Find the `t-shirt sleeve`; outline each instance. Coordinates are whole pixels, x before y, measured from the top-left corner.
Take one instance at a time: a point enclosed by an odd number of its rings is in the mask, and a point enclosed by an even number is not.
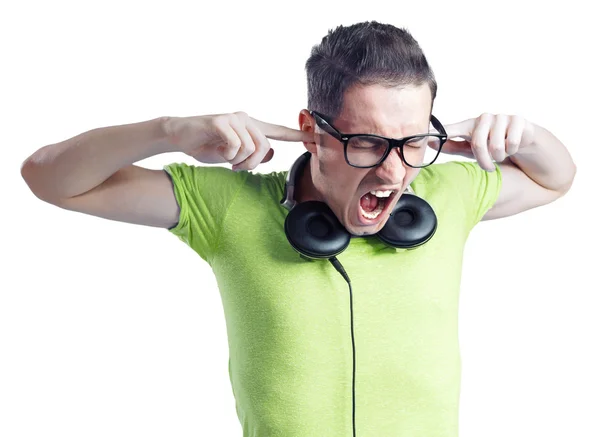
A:
[[[178,223],[168,230],[189,246],[209,264],[218,245],[222,229],[229,208],[239,193],[249,172],[236,172],[223,167],[196,166],[183,163],[171,163],[162,168],[170,176],[173,186],[174,193],[180,210]]]
[[[470,231],[483,217],[490,208],[494,205],[498,198],[502,185],[502,175],[500,167],[494,161],[495,171],[489,172],[481,168],[476,161],[450,161],[440,165],[440,170],[443,177],[443,183],[451,186],[455,196],[459,198],[465,211],[467,230]]]

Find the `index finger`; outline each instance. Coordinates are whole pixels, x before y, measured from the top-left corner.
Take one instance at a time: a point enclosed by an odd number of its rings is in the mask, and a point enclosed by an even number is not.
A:
[[[461,138],[465,140],[470,141],[471,137],[475,124],[475,119],[469,119],[460,122],[447,125],[444,125],[444,128],[449,139],[452,138]]]
[[[276,140],[294,142],[314,142],[314,132],[304,131],[299,130],[280,125],[264,122],[256,119],[252,119],[257,125],[260,130],[267,138]]]

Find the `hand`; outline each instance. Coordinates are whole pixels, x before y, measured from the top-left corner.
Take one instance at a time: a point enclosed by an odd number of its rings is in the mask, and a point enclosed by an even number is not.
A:
[[[267,162],[272,159],[274,152],[267,138],[283,141],[298,142],[314,142],[313,133],[293,129],[283,126],[263,122],[252,118],[243,111],[232,113],[186,117],[166,117],[164,124],[164,130],[175,150],[183,152],[203,163],[218,163],[231,162],[233,170],[252,170],[261,163]]]
[[[508,157],[527,147],[533,142],[535,125],[520,116],[484,113],[475,119],[470,119],[449,125],[444,126],[449,139],[442,145],[442,153],[455,154],[476,159],[481,168],[488,171],[494,171],[495,169],[492,159],[498,162],[502,162]],[[450,140],[454,137],[461,138],[465,141]]]

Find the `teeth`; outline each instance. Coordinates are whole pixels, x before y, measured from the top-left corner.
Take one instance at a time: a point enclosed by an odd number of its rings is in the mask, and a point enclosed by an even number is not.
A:
[[[376,208],[371,212],[366,212],[359,204],[359,208],[361,213],[364,217],[371,219],[374,219],[378,217],[383,210],[383,206],[379,203]]]
[[[382,191],[378,190],[372,190],[374,191],[370,191],[370,194],[374,195],[379,198],[388,197],[392,194],[393,191],[391,190]]]
[[[359,205],[361,215],[369,219],[376,219],[380,215],[383,210],[384,206],[384,202],[379,201],[376,208],[373,211],[369,212],[366,211]],[[395,190],[373,190],[369,193],[379,198],[388,198]]]

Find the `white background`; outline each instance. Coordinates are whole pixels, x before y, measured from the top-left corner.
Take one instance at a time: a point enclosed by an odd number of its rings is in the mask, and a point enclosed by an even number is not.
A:
[[[255,118],[298,128],[298,113],[306,104],[305,62],[312,47],[334,26],[374,19],[407,28],[420,44],[433,68],[440,88],[433,112],[445,125],[478,116],[483,112],[520,114],[553,132],[569,148],[579,168],[572,191],[555,203],[509,218],[477,225],[466,247],[460,313],[460,337],[463,365],[460,423],[461,437],[548,436],[600,437],[600,397],[598,244],[598,96],[597,24],[587,2],[375,2],[220,2],[16,2],[2,7],[1,125],[2,129],[2,249],[0,311],[0,437],[84,436],[242,436],[227,373],[228,352],[224,318],[219,293],[208,265],[167,230],[123,224],[63,210],[36,199],[19,174],[21,162],[37,149],[96,127],[141,121],[163,115],[185,116],[244,110]],[[256,171],[285,170],[304,149],[301,143],[273,143],[275,158]],[[168,154],[147,159],[140,164],[157,169],[171,161],[193,162],[184,154]]]

